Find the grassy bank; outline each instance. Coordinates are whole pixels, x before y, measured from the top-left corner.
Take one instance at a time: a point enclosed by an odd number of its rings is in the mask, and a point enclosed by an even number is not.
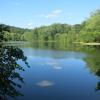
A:
[[[80,42],[75,42],[76,44],[87,45],[100,45],[100,43],[92,42],[88,43]]]

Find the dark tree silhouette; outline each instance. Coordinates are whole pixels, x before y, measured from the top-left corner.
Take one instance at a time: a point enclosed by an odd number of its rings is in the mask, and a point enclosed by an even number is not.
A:
[[[17,89],[17,87],[21,88],[21,85],[15,82],[16,79],[23,83],[24,81],[23,79],[18,72],[17,70],[16,72],[16,69],[19,70],[25,71],[24,70],[23,66],[21,66],[16,62],[19,60],[23,60],[21,61],[25,62],[25,63],[29,68],[29,66],[26,60],[28,59],[24,56],[24,55],[23,51],[17,47],[7,46],[1,46],[0,44],[0,100],[7,100],[7,99],[9,96],[15,98],[18,96],[22,96],[22,95]]]
[[[4,37],[4,33],[5,31],[10,32],[10,27],[3,24],[0,24],[0,42],[6,40]]]

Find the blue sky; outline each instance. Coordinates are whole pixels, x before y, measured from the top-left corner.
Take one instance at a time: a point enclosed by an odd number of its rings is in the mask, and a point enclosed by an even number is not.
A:
[[[37,27],[43,25],[49,25],[55,23],[64,23],[73,24],[80,23],[85,20],[85,19],[89,17],[90,13],[95,10],[100,8],[100,0],[0,0],[0,23],[2,23],[15,26],[27,28],[32,28]]]

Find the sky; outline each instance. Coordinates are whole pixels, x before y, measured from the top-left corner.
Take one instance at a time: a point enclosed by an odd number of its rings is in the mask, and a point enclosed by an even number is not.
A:
[[[89,18],[91,12],[92,12],[100,8],[100,0],[0,0],[0,23],[6,24],[8,25],[20,27],[25,28],[31,28],[38,27],[42,25],[50,25],[54,23],[65,23],[73,25],[74,24],[80,24],[80,23],[88,18]]]

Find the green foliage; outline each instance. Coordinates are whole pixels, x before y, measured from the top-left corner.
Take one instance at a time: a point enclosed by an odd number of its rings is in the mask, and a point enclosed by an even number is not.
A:
[[[34,37],[32,33],[30,32],[26,32],[21,36],[20,40],[29,41],[31,41],[33,38]]]
[[[10,31],[9,26],[5,26],[4,24],[0,24],[0,42],[6,40],[4,37],[4,35],[6,31],[9,32]]]
[[[8,97],[10,97],[14,98],[18,96],[22,96],[22,95],[17,89],[17,88],[21,88],[21,84],[19,83],[22,82],[23,84],[24,80],[23,79],[18,72],[18,70],[23,71],[24,71],[24,69],[22,65],[21,67],[18,63],[18,60],[22,60],[29,68],[29,66],[26,60],[28,59],[24,56],[24,55],[23,51],[20,49],[19,48],[10,46],[11,47],[7,46],[0,45],[0,100],[8,100]],[[18,81],[16,82],[15,80],[17,79]],[[20,82],[18,82],[19,80]]]
[[[31,30],[19,28],[15,27],[2,24],[0,24],[0,41],[17,41],[21,40],[21,36],[25,33],[23,32],[27,32]]]
[[[0,27],[0,39],[2,40],[6,39],[8,41],[33,41],[37,42],[35,41],[42,42],[54,42],[65,43],[82,42],[100,42],[100,19],[99,21],[100,17],[100,10],[98,10],[96,11],[91,14],[90,18],[89,18],[83,22],[84,23],[74,25],[62,24],[56,23],[49,26],[42,26],[38,28],[30,29],[31,30],[27,29],[24,29],[16,27],[4,25],[1,24]],[[10,31],[7,30],[8,26]]]
[[[91,14],[90,18],[86,20],[85,26],[83,28],[80,33],[80,39],[84,42],[100,42],[100,10],[99,10],[95,11],[95,12]]]

